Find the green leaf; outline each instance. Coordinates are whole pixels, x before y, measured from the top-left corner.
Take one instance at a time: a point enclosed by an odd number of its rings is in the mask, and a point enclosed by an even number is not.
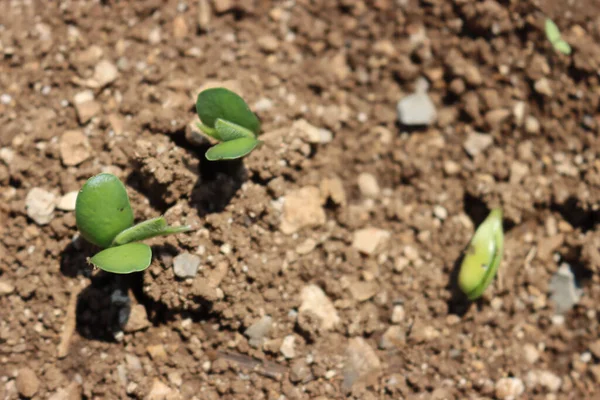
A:
[[[551,19],[547,18],[545,21],[545,32],[548,39],[552,44],[561,39],[561,35],[560,31],[558,27]]]
[[[80,191],[76,201],[76,224],[82,236],[88,241],[103,248],[110,247],[113,240],[119,233],[133,224],[133,214],[125,187],[116,176],[104,172],[89,179]]]
[[[93,265],[105,271],[118,274],[127,274],[145,270],[151,264],[152,252],[150,246],[142,243],[129,243],[121,246],[108,248],[96,254],[90,261]]]
[[[562,40],[555,42],[553,47],[558,51],[566,55],[572,54],[571,53],[571,48],[569,44],[565,41],[561,39]]]
[[[117,246],[132,242],[144,240],[157,236],[161,236],[188,231],[190,230],[190,226],[182,226],[172,227],[168,226],[165,217],[159,217],[148,220],[135,225],[119,233],[114,239],[112,244]]]
[[[545,32],[548,39],[553,46],[555,50],[566,55],[571,54],[571,47],[566,41],[562,39],[561,33],[557,25],[551,20],[548,17],[545,22]]]
[[[502,257],[503,245],[502,211],[498,209],[494,209],[477,229],[470,243],[461,265],[458,277],[458,283],[460,288],[470,300],[474,300],[482,295],[486,288],[490,285],[496,274]]]
[[[222,160],[236,159],[244,156],[251,152],[256,146],[262,142],[253,138],[240,138],[229,141],[220,143],[210,148],[205,155],[207,159],[211,161]]]
[[[240,138],[250,138],[255,139],[254,133],[247,129],[241,126],[231,122],[219,118],[216,120],[215,127],[222,142],[224,142]]]
[[[257,117],[250,109],[244,100],[237,94],[225,88],[213,88],[202,91],[198,96],[196,106],[196,110],[200,119],[204,125],[210,128],[215,128],[216,119],[222,119],[239,125],[249,130],[257,135],[260,129],[260,123]]]

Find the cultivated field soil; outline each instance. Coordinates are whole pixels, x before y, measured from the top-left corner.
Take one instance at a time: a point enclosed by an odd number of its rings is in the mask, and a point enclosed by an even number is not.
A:
[[[0,399],[367,399],[600,399],[600,111],[600,2],[539,0],[186,0],[86,1],[2,0],[0,9]],[[117,175],[126,186],[137,221],[163,215],[170,224],[191,224],[193,232],[148,240],[153,249],[152,265],[145,272],[117,276],[95,269],[85,261],[99,250],[78,236],[73,208],[76,194],[88,178],[103,171]],[[240,161],[208,162],[203,155],[211,143],[196,130],[195,100],[200,89],[217,86],[233,89],[245,99],[262,121],[262,146]],[[458,295],[452,283],[463,252],[477,226],[495,206],[504,210],[505,245],[499,275],[481,298],[470,305]],[[417,127],[398,122],[397,101],[424,87],[437,112],[435,120]],[[546,16],[555,21],[573,51],[567,56],[555,51],[543,32]]]

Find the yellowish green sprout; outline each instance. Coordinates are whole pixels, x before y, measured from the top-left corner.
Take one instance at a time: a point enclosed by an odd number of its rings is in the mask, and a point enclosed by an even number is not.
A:
[[[460,267],[458,278],[458,285],[467,298],[472,301],[480,297],[493,280],[497,272],[502,257],[504,236],[502,222],[502,213],[501,209],[493,209],[488,216],[477,229],[469,244]]]
[[[154,237],[189,231],[190,226],[168,226],[164,217],[159,217],[133,225],[133,214],[125,187],[118,178],[110,174],[103,173],[93,177],[88,180],[78,194],[76,202],[76,222],[81,235],[88,241],[104,249],[91,258],[90,262],[95,266],[105,271],[120,274],[125,274],[144,270],[150,265],[152,254],[150,246],[137,242]]]
[[[556,51],[568,55],[571,53],[571,48],[569,44],[564,40],[562,38],[560,31],[558,27],[551,19],[547,18],[545,22],[545,32],[548,39],[551,43]]]
[[[198,125],[199,129],[207,135],[221,142],[210,148],[205,155],[207,159],[213,161],[218,160],[237,159],[248,154],[262,142],[257,139],[261,124],[255,114],[251,111],[246,103],[239,95],[225,88],[212,88],[202,91],[197,97],[196,110],[201,121]]]

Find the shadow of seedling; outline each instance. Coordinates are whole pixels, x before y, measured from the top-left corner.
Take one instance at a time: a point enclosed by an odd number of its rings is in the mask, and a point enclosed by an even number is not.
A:
[[[118,333],[122,332],[130,313],[131,301],[128,295],[128,280],[125,276],[101,272],[92,277],[91,284],[80,293],[77,300],[76,317],[76,329],[80,335],[88,339],[115,342]]]

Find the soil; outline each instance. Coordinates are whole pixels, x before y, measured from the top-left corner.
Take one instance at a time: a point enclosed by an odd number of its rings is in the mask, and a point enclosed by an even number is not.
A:
[[[5,2],[0,18],[0,346],[0,400],[30,396],[35,399],[460,399],[473,398],[600,399],[600,330],[598,308],[600,301],[600,115],[600,2],[564,1],[371,0],[135,1],[50,2],[35,0]],[[26,196],[35,187],[59,196],[78,190],[89,177],[105,170],[125,181],[138,221],[163,214],[171,224],[188,223],[196,229],[191,233],[151,240],[155,258],[146,272],[119,277],[90,269],[85,260],[97,250],[78,237],[73,211],[54,210],[47,225],[27,215]],[[264,145],[241,161],[208,163],[203,156],[209,144],[194,133],[195,97],[201,87],[234,87],[261,117]],[[505,251],[498,278],[477,303],[465,304],[453,291],[452,276],[473,230],[494,206],[504,209]],[[430,127],[407,127],[397,123],[396,102],[413,91],[417,78],[425,77],[439,117]],[[584,293],[578,305],[559,316],[548,284],[562,263],[569,263]],[[555,52],[543,33],[544,16],[553,18],[574,50],[570,57]],[[173,272],[174,257],[185,252],[200,255],[201,265],[195,278],[178,279]],[[476,131],[494,139],[471,155],[463,144]]]

